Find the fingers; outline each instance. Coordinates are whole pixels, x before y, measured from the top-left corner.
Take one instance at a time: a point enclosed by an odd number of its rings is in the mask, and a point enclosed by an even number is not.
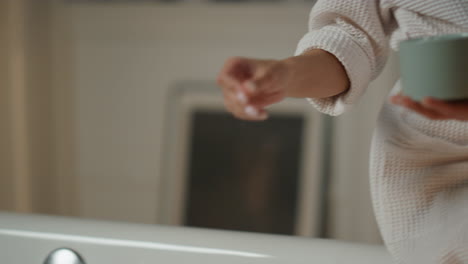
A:
[[[267,112],[263,109],[267,106],[280,101],[285,97],[284,92],[279,91],[278,78],[279,77],[275,69],[278,69],[276,61],[248,59],[248,58],[235,57],[227,60],[217,79],[218,84],[222,88],[224,95],[224,102],[228,111],[238,118],[246,120],[264,120],[268,117]]]
[[[455,102],[448,102],[431,98],[423,98],[422,105],[427,108],[437,112],[444,115],[448,118],[463,121],[468,121],[468,100],[461,101]]]
[[[286,68],[280,61],[268,60],[260,60],[238,57],[234,57],[227,60],[223,68],[218,76],[218,84],[224,88],[229,89],[242,89],[248,96],[253,96],[265,93],[275,93],[282,89],[284,85],[280,85]]]
[[[241,89],[241,84],[251,76],[250,71],[251,73],[251,60],[246,58],[238,57],[233,57],[228,59],[225,63],[223,67],[218,75],[217,80],[218,85],[224,89],[235,90]]]
[[[391,102],[395,104],[403,106],[416,112],[421,115],[433,120],[444,120],[449,119],[448,117],[441,113],[429,108],[427,108],[423,105],[421,103],[414,101],[410,98],[406,96],[400,95],[396,95],[391,97]]]
[[[466,100],[455,102],[445,101],[432,98],[424,98],[420,103],[413,100],[406,96],[400,95],[395,96],[391,97],[391,102],[395,104],[400,105],[407,108],[412,110],[428,118],[434,120],[451,120],[468,121],[468,100]]]
[[[246,103],[240,99],[238,95],[231,93],[227,93],[224,97],[224,102],[226,109],[230,112],[236,117],[243,120],[258,121],[264,120],[268,118],[268,114],[264,109],[256,107]]]
[[[237,117],[246,120],[265,120],[268,116],[264,108],[272,104],[276,103],[280,101],[285,97],[283,93],[278,92],[269,94],[265,93],[257,94],[259,93],[252,93],[252,90],[249,86],[238,89],[225,90],[225,102],[227,109],[231,112]]]
[[[250,98],[249,103],[250,104],[258,108],[264,108],[273,104],[277,103],[281,101],[285,98],[284,94],[281,92],[275,92],[277,93],[268,94],[257,96]]]
[[[251,67],[253,70],[251,78],[242,83],[240,89],[244,94],[249,104],[259,109],[262,109],[272,104],[279,102],[285,98],[284,79],[283,73],[277,61],[263,61],[259,60],[251,63]]]
[[[248,105],[248,97],[246,89],[241,85],[247,78],[251,77],[252,68],[251,64],[251,60],[239,57],[234,57],[227,60],[222,69],[218,75],[217,82],[222,89],[224,96],[224,102],[226,109],[239,119],[256,121],[259,120],[263,120],[267,118],[267,114],[263,109],[255,108],[254,106]]]
[[[235,79],[228,75],[224,74],[218,76],[217,82],[220,87],[222,87],[223,90],[230,90],[233,92],[238,91],[236,90],[241,90],[241,84]]]
[[[284,82],[286,70],[283,64],[277,61],[258,61],[252,65],[256,70],[252,73],[252,77],[243,83],[244,88],[250,95],[254,96],[262,94],[272,94],[277,93],[285,89]]]

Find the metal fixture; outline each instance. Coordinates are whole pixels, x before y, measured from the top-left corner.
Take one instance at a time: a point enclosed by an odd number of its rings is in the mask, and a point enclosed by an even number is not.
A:
[[[82,257],[75,251],[71,249],[67,248],[58,248],[53,251],[49,254],[47,258],[44,262],[44,264],[85,264],[85,263]]]

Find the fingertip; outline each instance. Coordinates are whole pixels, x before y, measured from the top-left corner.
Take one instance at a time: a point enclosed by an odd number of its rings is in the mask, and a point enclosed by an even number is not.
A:
[[[422,104],[427,107],[439,107],[437,108],[444,107],[446,104],[446,102],[432,97],[426,97],[422,100]]]
[[[255,108],[252,106],[246,106],[244,110],[245,113],[249,116],[253,117],[257,117],[259,115],[259,111]]]
[[[253,93],[257,91],[257,85],[251,80],[247,81],[246,81],[244,85],[247,90],[251,93]]]
[[[264,120],[268,119],[269,116],[267,112],[263,110],[259,113],[259,116],[258,116],[260,120]]]
[[[434,104],[438,103],[442,103],[445,101],[432,97],[424,97],[426,98],[422,99],[428,103]]]
[[[408,106],[412,104],[413,102],[410,98],[406,96],[401,95],[395,100],[397,100],[397,104],[404,106]]]
[[[421,103],[422,105],[428,107],[426,106],[431,106],[433,103],[433,99],[430,97],[424,97],[421,101]]]
[[[242,103],[243,104],[247,103],[248,100],[246,94],[241,91],[240,90],[237,94],[237,97],[238,101]]]
[[[390,97],[390,102],[391,102],[395,104],[400,104],[401,102],[401,95],[395,95]]]
[[[244,108],[244,112],[250,117],[259,120],[264,120],[268,118],[268,114],[265,110],[261,109],[260,110],[250,105]]]

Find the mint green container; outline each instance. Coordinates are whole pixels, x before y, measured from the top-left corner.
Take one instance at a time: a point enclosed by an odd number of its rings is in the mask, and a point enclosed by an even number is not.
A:
[[[425,97],[432,97],[444,100],[455,100],[468,99],[468,33],[463,33],[408,40],[401,43],[399,52],[400,64],[401,78],[404,95],[408,96],[414,100],[419,101]]]

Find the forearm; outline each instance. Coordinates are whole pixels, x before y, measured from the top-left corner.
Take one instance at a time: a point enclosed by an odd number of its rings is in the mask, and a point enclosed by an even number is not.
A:
[[[337,60],[335,56],[323,50],[318,49],[314,49],[303,54],[283,60],[283,62],[289,73],[286,91],[286,96],[290,97],[305,98],[324,98],[333,96],[344,92],[349,88],[350,84],[348,77],[344,68],[341,63]]]

